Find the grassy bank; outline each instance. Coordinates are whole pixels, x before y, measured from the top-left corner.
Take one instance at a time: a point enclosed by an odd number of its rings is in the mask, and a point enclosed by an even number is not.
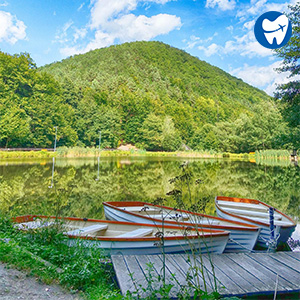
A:
[[[131,150],[127,151],[121,150],[101,150],[101,157],[166,157],[201,158],[220,158],[224,157],[238,159],[243,159],[248,158],[248,154],[242,154],[220,153],[213,151],[206,150],[200,151],[188,151],[166,152],[161,151],[159,152],[153,152],[142,150]],[[67,157],[69,158],[80,157],[96,157],[100,154],[98,148],[70,147],[59,147],[56,152],[51,152],[46,150],[38,151],[0,151],[0,159],[5,159],[16,158],[18,159],[35,158]]]
[[[61,232],[59,222],[56,226],[42,229],[25,235],[13,227],[12,222],[6,217],[0,216],[0,260],[13,266],[26,271],[31,275],[38,277],[44,282],[49,284],[54,282],[60,284],[72,292],[80,293],[84,299],[122,299],[114,279],[114,274],[112,266],[103,255],[99,249],[90,249],[87,251],[79,244],[75,247],[68,247],[64,242],[66,238]]]

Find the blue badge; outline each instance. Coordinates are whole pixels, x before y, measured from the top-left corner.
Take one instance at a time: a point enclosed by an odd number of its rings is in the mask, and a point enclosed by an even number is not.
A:
[[[289,40],[292,34],[292,27],[291,23],[287,17],[283,14],[279,12],[275,11],[270,11],[261,15],[257,20],[254,27],[254,33],[257,40],[261,45],[265,47],[270,49],[274,49],[279,48],[285,45]]]

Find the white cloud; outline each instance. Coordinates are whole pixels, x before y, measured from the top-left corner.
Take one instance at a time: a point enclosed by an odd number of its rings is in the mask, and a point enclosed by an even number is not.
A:
[[[182,41],[187,44],[186,50],[187,49],[191,49],[195,47],[197,45],[201,45],[212,41],[218,34],[216,31],[213,35],[205,39],[201,39],[201,38],[194,35],[190,36],[190,40],[189,41],[185,40]],[[200,50],[204,50],[204,47],[200,46],[198,47]]]
[[[174,0],[149,0],[145,2],[153,2],[159,4],[166,4],[166,3]]]
[[[250,58],[257,57],[267,57],[273,55],[272,50],[266,48],[260,45],[255,38],[253,30],[251,30],[245,34],[241,36],[236,36],[231,40],[227,41],[224,46],[220,45],[217,45],[214,43],[208,46],[199,46],[198,49],[204,51],[206,56],[210,56],[217,53],[219,55],[224,55],[237,54],[242,56],[246,56]],[[247,27],[251,25],[250,22],[244,27]]]
[[[85,2],[84,2],[78,7],[77,11],[80,11],[82,9],[85,4]]]
[[[207,0],[206,5],[207,8],[213,8],[217,6],[223,11],[229,10],[233,10],[234,9],[236,4],[235,0]]]
[[[248,30],[252,30],[253,29],[255,24],[255,20],[250,20],[252,21],[249,21],[245,23],[244,23],[243,27]]]
[[[102,31],[98,30],[95,34],[95,38],[80,52],[83,53],[99,48],[105,47],[113,44],[115,38],[111,35]]]
[[[254,16],[257,18],[263,13],[269,11],[275,11],[284,12],[288,11],[288,5],[295,5],[300,0],[292,0],[287,2],[281,3],[269,2],[266,0],[251,0],[250,4],[245,6],[240,10],[238,12],[236,16],[242,20],[250,16]]]
[[[242,56],[246,56],[250,58],[255,57],[264,57],[271,56],[272,54],[272,50],[266,48],[259,44],[255,38],[253,31],[252,30],[240,37],[234,37],[234,40],[231,40],[226,42],[224,47],[223,48],[223,53],[227,54],[231,54],[238,53]]]
[[[230,31],[232,33],[234,29],[235,28],[231,25],[225,28]]]
[[[137,7],[137,0],[109,0],[111,1],[103,0],[92,0],[91,2],[93,6],[92,5],[91,14],[91,22],[90,27],[93,29],[98,28],[101,26],[107,26],[108,21],[111,21],[113,17],[114,18],[118,17],[118,16],[121,12],[125,14],[133,10]]]
[[[0,11],[0,42],[7,42],[11,44],[15,44],[18,40],[22,40],[26,39],[26,27],[24,23],[16,18],[17,17],[12,15],[8,12]]]
[[[269,95],[273,96],[275,91],[278,84],[283,84],[288,82],[291,80],[287,77],[289,76],[289,72],[282,73],[278,73],[275,69],[280,67],[281,63],[279,60],[267,66],[250,66],[246,64],[243,67],[231,70],[230,73],[235,76],[239,77],[249,84],[262,89]],[[294,80],[299,80],[300,76],[292,78]]]
[[[104,0],[91,0],[91,14],[89,23],[82,29],[73,28],[74,31],[72,44],[62,48],[60,52],[64,55],[71,55],[79,53],[84,53],[94,49],[108,46],[113,44],[117,41],[126,42],[140,40],[149,40],[159,35],[168,34],[170,31],[181,28],[181,19],[175,15],[163,14],[154,15],[150,17],[143,15],[136,15],[130,12],[135,10],[140,2],[153,2],[159,4],[165,4],[171,0],[112,0],[108,1]],[[95,36],[88,44],[84,45],[82,40],[89,34],[91,33]],[[65,34],[70,27],[65,26],[61,33],[61,37],[65,38]],[[70,40],[65,40],[65,44],[70,44]]]
[[[0,7],[5,7],[9,5],[8,2],[4,1],[6,2],[0,3]]]
[[[71,56],[75,54],[79,54],[82,52],[78,49],[76,48],[78,47],[73,46],[71,47],[65,47],[60,49],[60,53],[65,57]]]
[[[222,47],[214,43],[208,46],[209,47],[199,46],[198,48],[199,50],[203,50],[205,55],[208,57],[215,54],[219,51],[222,50]]]
[[[64,24],[63,28],[57,33],[55,37],[55,41],[59,42],[60,43],[65,43],[69,41],[68,35],[68,31],[74,23],[72,20],[69,20],[68,22]]]
[[[80,29],[76,28],[75,29],[75,33],[73,34],[74,40],[75,43],[78,39],[83,39],[87,34],[87,29],[85,28]]]
[[[128,14],[114,21],[115,28],[117,29],[115,33],[116,37],[123,41],[145,40],[149,40],[159,35],[166,34],[175,29],[180,28],[181,24],[180,18],[178,17],[166,14],[159,14],[151,17],[147,17],[143,15],[137,16],[132,14]]]

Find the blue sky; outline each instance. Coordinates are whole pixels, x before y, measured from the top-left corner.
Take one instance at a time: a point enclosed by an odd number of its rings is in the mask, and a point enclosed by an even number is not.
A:
[[[287,79],[287,74],[278,74],[273,70],[280,65],[280,61],[270,50],[263,47],[256,41],[253,31],[255,21],[262,13],[272,10],[283,12],[288,10],[288,4],[295,4],[297,0],[291,0],[287,2],[280,0],[269,1],[265,0],[189,0],[185,1],[159,0],[57,0],[46,1],[28,0],[0,0],[0,50],[12,54],[23,52],[28,52],[38,66],[61,60],[71,55],[82,53],[98,48],[106,47],[115,44],[139,40],[156,40],[161,41],[183,50],[222,69],[252,85],[264,90],[271,95],[274,91],[277,83],[284,83]]]

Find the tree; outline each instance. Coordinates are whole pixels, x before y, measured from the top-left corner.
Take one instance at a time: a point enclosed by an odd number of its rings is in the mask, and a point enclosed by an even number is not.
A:
[[[150,113],[143,123],[142,127],[139,131],[141,135],[142,144],[145,148],[147,150],[162,150],[163,134],[163,119],[159,116],[154,115],[156,114]]]
[[[162,146],[164,150],[171,151],[175,151],[179,149],[182,143],[181,138],[178,131],[176,129],[174,125],[174,123],[171,117],[169,116],[165,116],[162,131]]]
[[[300,133],[300,81],[294,78],[300,74],[300,6],[299,1],[297,4],[289,6],[290,12],[286,14],[292,25],[292,36],[287,44],[284,46],[275,50],[277,56],[283,59],[282,67],[277,69],[278,72],[289,72],[289,77],[294,79],[287,83],[279,85],[275,97],[281,100],[284,104],[282,112],[285,119],[289,124],[291,128],[291,133],[288,139],[296,148],[300,148],[300,135],[294,133]]]
[[[6,147],[6,148],[10,146],[17,147],[29,141],[30,131],[29,126],[30,118],[25,114],[24,110],[14,106],[5,112],[1,113],[0,120],[0,145]]]

